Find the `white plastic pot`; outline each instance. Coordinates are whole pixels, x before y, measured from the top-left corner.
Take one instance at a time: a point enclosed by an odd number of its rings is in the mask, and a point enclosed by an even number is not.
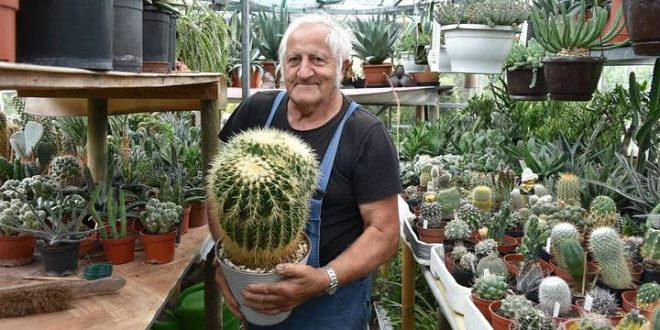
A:
[[[466,24],[442,26],[440,29],[445,35],[445,44],[449,57],[452,71],[466,73],[500,73],[504,62],[511,50],[514,36],[517,32],[512,26],[499,26],[491,27],[487,25]]]
[[[440,24],[436,22],[433,22],[433,27],[431,49],[428,54],[427,59],[429,67],[432,72],[446,73],[450,73],[452,70],[449,59],[449,55],[447,54],[446,47],[442,44],[441,39]]]
[[[399,55],[401,55],[400,59],[399,64],[403,65],[404,69],[406,73],[419,72],[423,72],[427,66],[418,64],[415,63],[415,57],[413,53],[411,52],[403,52]]]

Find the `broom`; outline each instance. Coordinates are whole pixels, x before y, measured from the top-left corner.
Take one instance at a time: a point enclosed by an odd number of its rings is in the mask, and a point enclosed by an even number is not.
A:
[[[123,287],[126,283],[125,279],[118,277],[108,277],[91,281],[85,280],[52,281],[17,285],[8,287],[0,288],[0,318],[21,316],[31,314],[46,313],[64,310],[69,308],[71,300],[80,297],[89,295],[115,292]]]

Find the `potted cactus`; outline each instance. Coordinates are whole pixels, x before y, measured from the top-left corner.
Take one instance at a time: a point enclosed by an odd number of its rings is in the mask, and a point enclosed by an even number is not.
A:
[[[83,180],[81,164],[78,157],[70,155],[62,155],[64,156],[59,156],[52,159],[49,168],[49,173],[53,178],[59,189],[63,189],[69,186],[80,186]]]
[[[619,307],[615,296],[607,291],[599,287],[595,287],[586,293],[586,295],[593,297],[591,311],[604,316],[609,320],[612,325],[616,325],[624,316],[625,312],[621,307]],[[576,304],[584,313],[588,312],[584,308],[585,299],[576,299]]]
[[[608,319],[602,315],[595,313],[585,313],[581,318],[577,319],[572,319],[567,321],[563,323],[562,328],[564,330],[579,330],[583,329],[596,330],[612,330],[612,325]]]
[[[552,320],[543,312],[534,308],[528,307],[524,307],[515,314],[515,321],[512,326],[512,330],[552,330],[553,328]]]
[[[442,221],[442,216],[441,205],[437,200],[432,202],[423,202],[420,211],[420,215],[416,224],[416,228],[419,235],[420,240],[427,243],[443,243],[445,239],[445,228],[446,222]]]
[[[555,303],[558,303],[560,307],[558,316],[556,320],[562,321],[579,316],[579,310],[576,306],[572,304],[571,291],[565,280],[555,276],[551,276],[542,280],[539,289],[539,303],[538,308],[548,315],[552,315],[555,307]]]
[[[620,299],[621,293],[626,290],[633,288],[629,257],[625,250],[623,242],[615,230],[609,227],[601,227],[594,230],[591,234],[589,242],[589,248],[596,263],[598,264],[600,273],[599,280],[599,285],[612,292]]]
[[[448,2],[439,4],[435,13],[435,20],[442,25],[441,30],[444,34],[447,52],[450,60],[452,72],[477,73],[500,73],[503,63],[511,50],[514,35],[518,32],[518,26],[528,18],[529,8],[527,1],[517,0],[479,0],[456,3]]]
[[[492,325],[495,330],[509,330],[510,325],[512,324],[516,313],[525,308],[533,308],[533,303],[527,299],[524,295],[507,295],[503,300],[495,301],[489,305],[489,309],[491,317]]]
[[[12,199],[9,201],[0,201],[0,266],[12,267],[13,266],[20,266],[31,262],[36,242],[35,236],[22,233],[19,228],[38,229],[37,224],[32,220],[31,213],[28,212],[24,202],[20,199]]]
[[[555,10],[547,11],[539,6],[535,6],[532,11],[532,21],[534,25],[535,35],[540,45],[547,51],[554,54],[544,59],[544,73],[551,100],[572,101],[590,101],[597,86],[605,59],[589,56],[589,49],[603,49],[605,44],[611,41],[622,29],[623,25],[619,24],[621,17],[621,10],[617,11],[614,22],[608,31],[599,36],[599,34],[607,23],[609,14],[607,9],[597,6],[587,9],[584,0],[582,0],[579,9],[572,11],[561,11],[557,9],[557,4],[553,2]],[[591,14],[591,19],[586,18],[587,11]]]
[[[544,54],[544,49],[534,39],[530,39],[526,45],[520,41],[512,48],[511,52],[505,61],[503,67],[506,73],[507,88],[510,98],[514,100],[533,101],[541,101],[547,99],[547,88],[543,74],[543,65],[542,61]]]
[[[445,227],[445,250],[449,251],[454,244],[462,244],[468,240],[470,232],[470,228],[468,224],[464,221],[458,219],[448,222]]]
[[[647,318],[651,319],[654,311],[660,307],[660,284],[654,282],[646,283],[640,286],[638,290],[625,291],[622,295],[623,307],[625,311],[629,312],[634,309],[638,310]]]
[[[120,190],[118,204],[114,199],[114,191],[110,188],[104,195],[106,201],[101,201],[101,195],[104,185],[102,184],[96,187],[90,202],[90,208],[92,215],[98,226],[100,239],[107,259],[114,265],[118,265],[130,262],[134,260],[134,248],[136,236],[135,232],[128,229],[128,223],[125,202],[125,192]],[[96,209],[96,204],[102,204],[104,207],[104,212],[100,214]]]
[[[644,242],[640,250],[640,253],[643,259],[643,263],[642,264],[644,268],[643,278],[643,282],[660,282],[660,230],[651,228],[647,231]]]
[[[177,232],[177,225],[179,224],[182,207],[172,202],[162,202],[152,197],[147,203],[144,211],[141,212],[140,218],[144,228],[139,232],[144,246],[146,262],[161,264],[170,262],[174,259],[174,255]]]
[[[501,299],[505,298],[506,295],[507,285],[505,277],[493,274],[486,274],[476,279],[473,288],[471,295],[472,300],[479,310],[490,323],[491,321],[491,317],[489,309],[490,304]]]
[[[287,318],[290,312],[286,312],[275,315],[265,315],[257,313],[245,306],[241,292],[248,284],[258,282],[275,282],[284,278],[274,270],[275,265],[286,262],[306,264],[311,244],[304,232],[308,219],[311,199],[317,185],[318,163],[313,152],[309,146],[289,133],[277,130],[255,129],[234,136],[223,148],[213,162],[207,181],[207,194],[212,212],[222,230],[216,249],[217,258],[233,294],[237,298],[242,313],[250,323],[258,325],[269,325],[278,323]]]

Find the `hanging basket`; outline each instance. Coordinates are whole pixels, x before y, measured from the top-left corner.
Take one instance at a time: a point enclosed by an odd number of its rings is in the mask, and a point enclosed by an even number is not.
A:
[[[506,75],[509,97],[514,100],[531,101],[542,101],[547,99],[547,88],[545,80],[543,67],[537,70],[535,87],[531,88],[529,87],[532,82],[533,76],[533,69],[520,69],[511,71],[507,71]]]
[[[491,27],[487,25],[473,24],[455,24],[443,26],[439,29],[445,34],[446,46],[449,57],[452,72],[473,73],[500,73],[504,62],[511,51],[514,36],[517,32],[512,26],[499,26]]]
[[[579,56],[555,56],[551,57],[547,57],[543,60],[544,66],[544,75],[551,100],[566,101],[590,101],[596,89],[599,81],[605,59],[603,58]]]
[[[625,20],[632,46],[635,54],[649,56],[660,56],[660,18],[660,2],[656,0],[625,0],[624,4],[625,10]]]

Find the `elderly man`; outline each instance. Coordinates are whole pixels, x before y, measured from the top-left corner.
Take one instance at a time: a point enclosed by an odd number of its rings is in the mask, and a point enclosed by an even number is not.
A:
[[[288,278],[275,283],[250,285],[243,292],[247,306],[260,313],[271,314],[292,310],[292,314],[284,322],[269,328],[276,329],[330,329],[334,330],[365,329],[370,315],[371,273],[395,254],[398,246],[399,229],[397,195],[401,189],[395,149],[383,124],[376,118],[340,92],[342,65],[347,65],[352,51],[351,32],[327,16],[312,15],[302,17],[292,22],[283,37],[279,55],[287,92],[270,92],[258,93],[244,100],[232,115],[220,134],[220,139],[226,141],[237,132],[256,127],[271,127],[289,131],[310,144],[320,162],[329,164],[318,185],[326,192],[312,201],[312,209],[306,231],[312,242],[312,251],[307,265],[282,264],[275,269]],[[237,302],[230,292],[222,273],[218,267],[216,279],[231,310],[240,316]],[[261,328],[250,324],[249,329]],[[340,143],[331,143],[334,137]]]

